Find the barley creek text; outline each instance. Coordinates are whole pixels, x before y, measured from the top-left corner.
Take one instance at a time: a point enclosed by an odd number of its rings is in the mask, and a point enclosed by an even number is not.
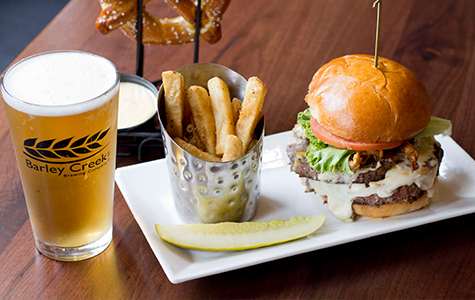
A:
[[[103,166],[107,163],[110,157],[110,152],[105,152],[107,153],[102,153],[98,158],[97,156],[84,162],[84,161],[72,163],[67,163],[58,165],[38,162],[29,159],[25,159],[25,163],[26,167],[40,173],[45,173],[54,175],[59,176],[63,176],[67,177],[71,175],[71,174],[86,173],[90,172]]]

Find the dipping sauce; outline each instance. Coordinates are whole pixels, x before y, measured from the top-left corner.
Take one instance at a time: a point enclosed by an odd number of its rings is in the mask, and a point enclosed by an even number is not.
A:
[[[120,82],[119,102],[118,123],[118,129],[124,129],[133,127],[142,124],[151,118],[156,112],[157,98],[151,90],[144,86],[133,82]]]

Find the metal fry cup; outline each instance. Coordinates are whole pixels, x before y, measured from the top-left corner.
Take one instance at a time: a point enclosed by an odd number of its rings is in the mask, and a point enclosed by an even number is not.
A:
[[[239,222],[251,220],[255,214],[257,201],[260,195],[260,180],[261,160],[264,132],[264,118],[260,120],[254,133],[256,142],[243,157],[230,162],[212,162],[203,160],[191,154],[176,144],[166,130],[166,120],[163,85],[159,89],[158,104],[158,113],[164,144],[170,181],[172,187],[175,205],[178,212],[184,222],[193,223]],[[176,70],[184,76],[186,89],[192,85],[199,85],[206,88],[208,80],[216,76],[227,82],[231,96],[243,99],[247,81],[243,76],[228,68],[218,64],[191,64]]]

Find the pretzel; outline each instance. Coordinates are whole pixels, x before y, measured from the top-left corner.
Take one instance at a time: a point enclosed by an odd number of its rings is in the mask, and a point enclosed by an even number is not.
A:
[[[152,0],[144,0],[143,21],[143,42],[150,44],[181,44],[193,42],[195,29],[194,23],[196,6],[194,0],[164,0],[178,13],[178,17],[168,18],[159,18],[152,15],[145,10],[145,5]],[[119,28],[130,38],[135,40],[135,28],[137,9],[137,0],[99,0],[101,11],[96,21],[96,27],[101,33],[106,34],[118,28]],[[212,44],[217,42],[221,37],[221,30],[220,23],[223,15],[229,4],[230,0],[204,0],[202,6],[202,23],[200,36],[208,42]]]

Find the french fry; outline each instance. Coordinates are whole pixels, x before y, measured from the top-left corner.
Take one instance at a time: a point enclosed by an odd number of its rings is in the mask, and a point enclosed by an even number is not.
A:
[[[184,82],[184,78],[180,73],[172,71],[167,71],[162,73],[162,77],[164,90],[165,94],[165,109],[167,121],[167,130],[172,137],[183,137],[183,129],[184,107],[185,99]]]
[[[207,91],[203,87],[197,86],[190,86],[187,91],[187,97],[190,107],[193,119],[198,135],[200,139],[204,144],[206,151],[211,154],[216,154],[216,130],[214,116],[210,98]]]
[[[183,133],[183,137],[186,137],[186,131],[188,126],[195,127],[193,121],[191,113],[191,109],[186,97],[186,88],[185,90],[184,109],[183,119],[182,124],[184,132]]]
[[[233,115],[233,123],[236,124],[239,117],[239,115],[241,107],[241,100],[240,100],[237,98],[233,98],[232,101]]]
[[[238,120],[236,124],[236,133],[243,145],[244,152],[246,151],[253,137],[253,134],[262,112],[265,97],[267,90],[262,81],[256,77],[249,78],[246,86],[245,95],[240,112]]]
[[[212,107],[215,121],[216,133],[216,154],[220,155],[224,153],[224,149],[225,139],[226,135],[235,134],[235,127],[233,121],[233,112],[230,97],[228,86],[226,84],[223,80],[217,77],[214,77],[208,81],[208,88],[211,100]]]
[[[224,152],[222,160],[223,162],[227,161],[231,161],[236,159],[239,158],[244,155],[243,146],[242,148],[242,143],[238,137],[234,135],[226,135],[224,148]]]
[[[177,137],[174,140],[180,147],[194,156],[200,159],[208,161],[217,162],[221,161],[219,157],[203,151],[198,148],[192,144],[188,143],[182,139]]]
[[[196,128],[193,122],[192,122],[187,125],[186,124],[184,135],[184,140],[192,144],[201,150],[205,151],[206,149],[204,144],[201,140],[199,136]]]

